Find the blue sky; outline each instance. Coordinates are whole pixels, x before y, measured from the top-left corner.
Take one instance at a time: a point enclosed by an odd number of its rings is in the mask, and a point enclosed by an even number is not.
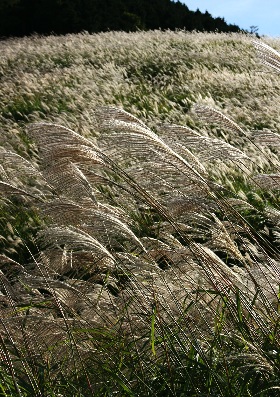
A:
[[[190,10],[195,10],[198,8],[204,13],[206,9],[213,17],[224,17],[227,23],[235,24],[244,29],[250,30],[250,26],[258,26],[258,31],[259,35],[280,36],[280,0],[181,0],[181,2],[186,4]]]

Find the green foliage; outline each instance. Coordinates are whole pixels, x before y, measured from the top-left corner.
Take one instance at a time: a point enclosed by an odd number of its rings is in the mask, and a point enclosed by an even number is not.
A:
[[[179,28],[183,29],[205,31],[236,32],[240,30],[237,25],[227,24],[223,18],[214,18],[208,12],[204,13],[191,11],[182,3],[169,0],[153,1],[142,0],[137,2],[129,0],[123,1],[116,0],[105,3],[99,0],[85,0],[81,2],[76,0],[63,1],[59,0],[42,0],[38,1],[28,0],[5,0],[1,7],[0,36],[7,36],[16,35],[21,36],[35,33],[52,33],[61,34],[77,32],[84,30],[91,32],[97,32],[110,30],[134,31],[138,29],[174,29]],[[32,12],[32,19],[29,13]]]

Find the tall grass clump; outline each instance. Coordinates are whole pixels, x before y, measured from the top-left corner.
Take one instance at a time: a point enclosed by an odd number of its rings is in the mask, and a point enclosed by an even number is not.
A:
[[[133,34],[115,33],[15,40],[1,44],[6,53],[1,67],[4,90],[12,96],[2,108],[3,133],[7,138],[1,145],[1,187],[0,324],[0,387],[2,396],[163,396],[278,397],[280,390],[279,310],[280,306],[279,234],[280,230],[279,195],[279,134],[273,94],[277,97],[277,75],[267,73],[254,57],[255,47],[263,63],[279,71],[280,54],[266,43],[257,41],[254,48],[248,36],[171,32],[140,32]],[[40,84],[35,75],[44,77]]]

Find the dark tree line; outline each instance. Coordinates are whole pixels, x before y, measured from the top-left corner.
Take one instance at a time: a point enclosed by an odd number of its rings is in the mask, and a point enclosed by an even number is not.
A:
[[[91,33],[109,30],[116,30],[133,31],[139,29],[180,29],[206,31],[235,32],[240,30],[238,26],[227,24],[223,18],[213,18],[208,12],[190,11],[187,6],[178,1],[174,2],[170,0],[0,0],[0,36],[22,36],[34,33],[45,34],[54,33],[58,34],[75,33],[85,30]]]

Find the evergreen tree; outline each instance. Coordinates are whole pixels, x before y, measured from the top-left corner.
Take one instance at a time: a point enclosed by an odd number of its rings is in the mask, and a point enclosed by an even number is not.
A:
[[[89,33],[110,30],[119,30],[132,31],[138,29],[178,29],[209,31],[239,31],[238,25],[227,25],[223,18],[213,18],[209,12],[203,13],[199,11],[190,11],[187,6],[178,1],[174,2],[170,0],[58,0],[0,0],[0,36],[22,36],[34,33],[45,34],[54,33],[58,34],[75,33],[86,29]]]

